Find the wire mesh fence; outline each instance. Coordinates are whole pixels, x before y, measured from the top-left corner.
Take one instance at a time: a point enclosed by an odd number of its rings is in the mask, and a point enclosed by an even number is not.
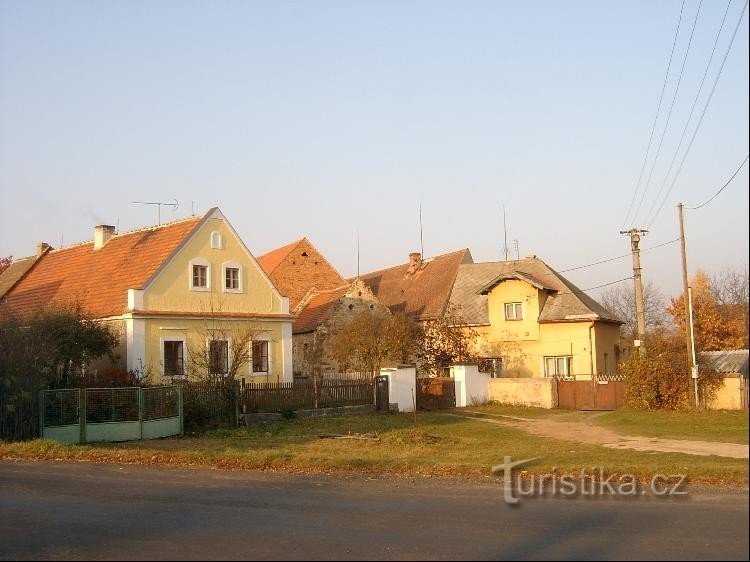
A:
[[[86,409],[86,423],[95,423],[139,421],[139,388],[110,388],[108,389],[85,389]]]
[[[179,389],[174,386],[146,388],[142,389],[143,395],[143,420],[151,420],[172,417],[179,415]]]
[[[79,423],[80,407],[80,393],[78,389],[67,389],[63,390],[47,391],[42,393],[43,397],[43,421],[44,427],[53,427],[77,424]]]

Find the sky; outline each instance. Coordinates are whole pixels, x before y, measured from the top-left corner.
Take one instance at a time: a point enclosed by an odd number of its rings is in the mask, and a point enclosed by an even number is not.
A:
[[[256,256],[306,235],[345,277],[357,274],[357,238],[362,273],[405,262],[409,252],[420,250],[419,206],[426,257],[469,247],[476,262],[504,258],[503,204],[511,256],[517,239],[520,257],[534,254],[559,270],[620,256],[624,258],[567,274],[583,290],[632,276],[628,239],[619,230],[650,225],[643,249],[677,238],[677,202],[695,207],[717,192],[748,154],[748,16],[742,1],[702,0],[686,0],[669,75],[665,74],[683,1],[299,1],[0,1],[0,256],[32,255],[39,240],[57,247],[92,239],[95,224],[114,224],[122,231],[157,223],[156,209],[132,201],[179,201],[178,209],[162,208],[162,222],[219,207]],[[685,213],[689,272],[748,266],[748,164],[710,205]],[[643,277],[671,295],[681,291],[679,244],[674,243],[642,252]],[[737,35],[679,176],[670,188],[738,23]],[[725,11],[726,20],[680,152],[676,152]],[[666,85],[642,181],[635,193],[666,75]],[[643,198],[638,215],[625,221],[631,201]]]

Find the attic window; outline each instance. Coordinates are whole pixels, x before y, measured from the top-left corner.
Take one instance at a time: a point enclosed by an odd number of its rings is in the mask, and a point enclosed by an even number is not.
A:
[[[302,252],[301,256],[304,257],[308,257],[308,253],[305,251],[303,252]]]
[[[349,310],[353,310],[354,306],[353,304],[349,304],[348,306]]]
[[[223,249],[223,240],[222,235],[218,231],[214,231],[211,235],[211,249]]]

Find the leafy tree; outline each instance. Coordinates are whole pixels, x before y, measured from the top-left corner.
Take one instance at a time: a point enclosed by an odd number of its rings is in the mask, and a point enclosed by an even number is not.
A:
[[[702,351],[746,348],[748,344],[747,305],[747,293],[728,284],[723,285],[714,280],[700,269],[691,281],[692,293],[694,330],[697,349]],[[687,329],[685,313],[685,295],[672,299],[667,311],[673,318],[683,336]]]
[[[437,376],[444,375],[447,369],[452,363],[461,362],[476,362],[477,358],[475,354],[477,335],[475,331],[465,326],[458,309],[450,304],[442,317],[425,322],[423,328],[423,334],[418,351],[420,370],[430,375]]]
[[[620,373],[625,376],[626,386],[626,402],[632,408],[649,410],[666,409],[672,410],[691,407],[693,403],[693,382],[690,371],[686,367],[688,358],[683,339],[674,336],[654,337],[649,342],[649,354],[643,355],[632,353],[620,366]],[[699,400],[704,404],[712,399],[723,383],[723,378],[706,364],[699,364]]]
[[[7,256],[5,257],[0,257],[0,274],[1,274],[11,265],[13,260],[11,256]]]
[[[421,336],[420,328],[405,315],[394,315],[377,309],[373,311],[363,311],[355,315],[342,329],[328,337],[326,344],[329,355],[337,362],[342,370],[354,370],[376,374],[387,362],[406,362],[417,350]]]

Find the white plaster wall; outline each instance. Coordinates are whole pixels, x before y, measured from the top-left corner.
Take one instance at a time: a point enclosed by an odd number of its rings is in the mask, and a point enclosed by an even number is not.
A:
[[[388,368],[381,369],[380,374],[388,377],[389,381],[389,402],[397,405],[400,412],[414,412],[414,402],[416,398],[416,368],[412,366],[404,366],[406,367]]]

